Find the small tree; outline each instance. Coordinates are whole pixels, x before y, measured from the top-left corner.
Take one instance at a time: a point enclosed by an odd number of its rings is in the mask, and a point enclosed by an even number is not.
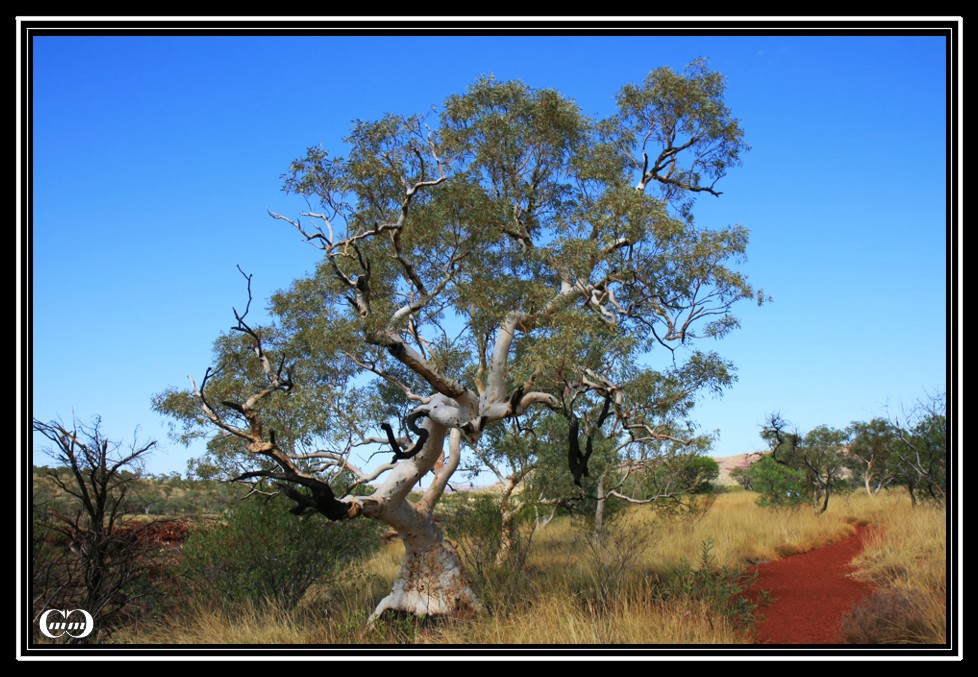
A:
[[[893,452],[893,463],[895,467],[896,482],[906,487],[915,506],[919,498],[940,502],[945,500],[948,486],[947,467],[948,452],[947,439],[946,393],[938,393],[917,401],[905,418],[905,424],[894,421],[898,439]]]
[[[94,631],[82,639],[64,638],[68,642],[97,642],[125,621],[137,599],[149,591],[143,576],[147,551],[145,540],[139,537],[140,528],[122,524],[132,489],[140,474],[142,458],[155,447],[156,442],[142,443],[135,441],[127,448],[108,439],[101,430],[101,418],[96,418],[90,426],[75,422],[70,427],[58,421],[44,422],[34,418],[33,429],[52,444],[42,450],[60,465],[46,470],[45,474],[70,500],[71,509],[67,514],[56,510],[34,515],[33,528],[32,594],[34,621],[47,609],[84,609],[94,618]]]
[[[672,480],[684,493],[697,494],[710,493],[713,489],[713,482],[719,477],[720,471],[719,463],[711,457],[697,454],[688,454],[671,459],[665,464],[660,472],[672,476]]]
[[[825,426],[816,427],[803,436],[798,433],[788,431],[789,424],[777,414],[773,414],[761,435],[770,445],[772,460],[794,470],[802,471],[805,475],[813,508],[820,514],[827,510],[832,492],[844,488],[847,474],[844,452],[847,440],[847,432]]]
[[[861,477],[863,484],[868,495],[873,496],[889,485],[898,482],[903,473],[900,468],[898,444],[900,440],[901,431],[888,420],[881,418],[875,418],[868,422],[855,422],[850,425],[848,432],[851,440],[848,447],[848,461],[855,477]]]
[[[759,460],[749,466],[749,470],[751,490],[760,494],[757,500],[758,504],[764,507],[779,508],[796,507],[808,501],[810,494],[810,483],[805,472],[777,462],[769,455],[765,455]]]

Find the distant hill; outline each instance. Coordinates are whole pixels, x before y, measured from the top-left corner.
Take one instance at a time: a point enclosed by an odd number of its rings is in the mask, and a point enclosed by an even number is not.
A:
[[[747,454],[742,454],[723,457],[713,457],[720,467],[720,474],[716,482],[721,485],[734,485],[737,483],[730,476],[730,472],[736,468],[743,467],[758,460],[763,452],[755,452]]]

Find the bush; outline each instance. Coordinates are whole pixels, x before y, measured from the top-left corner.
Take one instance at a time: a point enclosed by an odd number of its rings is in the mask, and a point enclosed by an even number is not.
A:
[[[691,493],[699,494],[712,492],[715,488],[713,482],[719,477],[720,471],[719,465],[713,458],[706,456],[693,456],[687,458],[682,468],[682,485]]]
[[[443,518],[443,525],[446,535],[450,538],[457,541],[459,550],[476,575],[481,576],[486,568],[492,566],[500,547],[501,541],[502,519],[497,500],[494,496],[482,494],[461,494],[454,498],[446,508]]]
[[[713,541],[702,541],[699,566],[695,567],[683,559],[674,572],[664,580],[660,581],[655,591],[656,600],[663,601],[686,598],[703,601],[738,628],[751,629],[760,619],[759,609],[771,603],[766,593],[762,593],[759,600],[752,600],[747,592],[756,580],[757,574],[744,572],[741,568],[719,565],[713,553]]]
[[[582,532],[576,548],[590,578],[592,594],[583,596],[588,603],[588,611],[605,613],[624,600],[635,578],[644,574],[641,561],[646,552],[653,547],[661,536],[639,512],[632,510],[619,513],[598,531],[588,527]]]
[[[194,593],[208,601],[230,604],[248,601],[260,606],[272,601],[281,609],[293,609],[311,585],[335,572],[352,559],[373,552],[380,544],[377,522],[361,519],[346,523],[334,523],[317,516],[297,517],[288,511],[293,504],[282,498],[256,498],[239,501],[220,521],[191,533],[184,548],[184,569]]]
[[[913,592],[901,590],[880,590],[856,604],[843,619],[840,626],[840,632],[843,642],[850,644],[912,644],[927,643],[930,631],[921,611],[922,603]]]
[[[766,456],[750,466],[751,485],[753,490],[760,494],[757,503],[763,507],[781,508],[798,506],[806,502],[810,496],[810,489],[804,472],[778,463],[770,456]]]

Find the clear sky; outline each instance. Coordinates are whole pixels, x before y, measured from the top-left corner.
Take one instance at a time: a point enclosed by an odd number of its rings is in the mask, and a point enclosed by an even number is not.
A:
[[[697,222],[704,225],[744,224],[752,233],[746,270],[752,282],[775,299],[769,306],[740,306],[741,329],[709,347],[735,362],[740,380],[720,399],[701,402],[698,418],[704,431],[719,430],[718,457],[763,448],[758,433],[766,414],[777,410],[804,431],[820,423],[843,428],[945,387],[949,364],[947,70],[944,36],[711,36],[694,33],[680,36],[146,36],[35,36],[33,47],[32,249],[29,264],[33,416],[44,420],[101,417],[111,438],[159,439],[161,446],[146,465],[151,472],[185,471],[187,458],[201,452],[169,441],[163,419],[151,410],[151,396],[169,386],[184,387],[210,365],[211,340],[234,321],[230,310],[245,300],[237,264],[254,275],[253,290],[259,302],[313,268],[317,253],[265,210],[294,215],[306,205],[281,192],[281,177],[292,160],[317,143],[338,151],[352,120],[426,111],[486,73],[559,90],[596,117],[611,113],[616,90],[662,65],[679,69],[701,55],[727,77],[727,103],[741,120],[752,150],[718,187],[725,194],[698,200]]]

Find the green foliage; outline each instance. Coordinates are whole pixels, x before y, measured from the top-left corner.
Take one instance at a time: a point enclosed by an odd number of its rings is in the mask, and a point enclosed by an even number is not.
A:
[[[779,508],[796,507],[805,503],[809,500],[810,488],[805,472],[777,462],[770,456],[765,456],[758,461],[750,465],[744,474],[749,476],[751,489],[760,494],[756,503],[764,507]]]
[[[797,432],[789,432],[787,422],[775,413],[760,435],[768,442],[771,449],[771,458],[778,463],[803,473],[813,508],[820,514],[827,510],[832,492],[849,489],[846,449],[849,435],[847,431],[819,425],[803,436]]]
[[[489,493],[454,494],[452,500],[445,503],[441,512],[442,527],[447,537],[457,542],[467,565],[480,577],[492,566],[498,553],[501,541],[502,517],[497,498]]]
[[[850,437],[848,464],[855,478],[862,482],[870,492],[877,493],[884,488],[901,485],[908,490],[915,506],[920,499],[941,502],[946,494],[946,468],[947,460],[945,395],[938,394],[915,403],[902,425],[897,421],[879,417],[866,422],[853,422],[848,429]]]
[[[693,450],[684,445],[678,449],[663,449],[651,464],[633,471],[634,476],[622,487],[631,494],[637,496],[654,496],[679,499],[690,494],[702,494],[711,493],[714,489],[713,481],[719,477],[719,466],[715,460],[703,454],[693,446]],[[700,439],[701,444],[705,446],[709,444],[708,440]]]
[[[748,460],[741,465],[735,468],[730,471],[730,478],[739,484],[744,490],[753,491],[753,485],[754,477],[752,468],[756,461]]]
[[[229,604],[247,601],[260,605],[270,601],[285,609],[294,608],[312,584],[319,582],[328,585],[330,574],[336,573],[353,558],[368,554],[380,545],[377,523],[372,520],[357,520],[350,524],[336,524],[316,516],[301,518],[288,513],[291,503],[281,498],[251,497],[236,504],[222,519],[192,532],[183,548],[185,574],[195,594],[212,601]]]
[[[712,492],[713,488],[712,482],[718,478],[720,473],[719,465],[713,458],[706,456],[692,455],[672,462],[676,468],[679,484],[684,487],[688,493],[699,494]]]
[[[742,628],[750,628],[757,622],[759,609],[771,602],[764,594],[757,601],[745,594],[756,579],[757,574],[747,574],[741,568],[719,565],[713,553],[713,541],[702,541],[699,565],[694,566],[685,560],[655,588],[656,599],[691,598],[706,602],[723,616]]]
[[[898,482],[901,475],[898,456],[899,430],[888,419],[876,418],[868,422],[853,422],[848,429],[850,440],[848,447],[847,463],[854,480],[863,482],[868,491],[876,494],[883,488]]]
[[[529,318],[514,342],[504,382],[508,392],[522,383],[561,401],[568,383],[579,384],[591,369],[626,393],[631,420],[654,419],[659,436],[680,432],[698,392],[718,393],[733,381],[732,366],[714,354],[695,351],[694,339],[722,336],[738,325],[730,310],[739,300],[765,300],[738,269],[747,248],[745,228],[702,228],[693,223],[691,209],[698,192],[718,194],[714,186],[748,149],[741,127],[724,102],[724,79],[699,59],[682,72],[661,67],[618,93],[618,113],[604,120],[590,119],[571,99],[555,91],[484,77],[444,101],[439,115],[386,115],[377,121],[357,121],[346,140],[350,152],[343,158],[316,146],[291,163],[283,178],[285,191],[318,203],[320,210],[292,223],[325,253],[315,272],[273,296],[270,310],[274,325],[260,332],[264,350],[287,360],[295,387],[262,412],[266,427],[277,432],[277,443],[289,452],[307,446],[340,450],[353,437],[377,435],[380,422],[402,419],[418,402],[403,398],[404,390],[424,396],[450,382],[477,391],[501,327],[514,312]],[[171,389],[156,397],[154,407],[174,420],[174,435],[184,443],[206,434],[210,457],[196,467],[209,473],[239,473],[246,446],[232,435],[216,435],[194,392]],[[263,381],[249,337],[232,331],[214,342],[215,367],[206,386],[215,411],[228,402],[243,402]],[[661,370],[647,366],[650,351],[682,345]],[[398,345],[416,346],[426,369],[419,369],[388,348]]]
[[[896,455],[898,463],[900,481],[908,488],[916,506],[918,499],[943,502],[947,493],[947,462],[948,458],[947,437],[946,394],[938,393],[917,402],[909,416],[907,424],[900,429]]]

